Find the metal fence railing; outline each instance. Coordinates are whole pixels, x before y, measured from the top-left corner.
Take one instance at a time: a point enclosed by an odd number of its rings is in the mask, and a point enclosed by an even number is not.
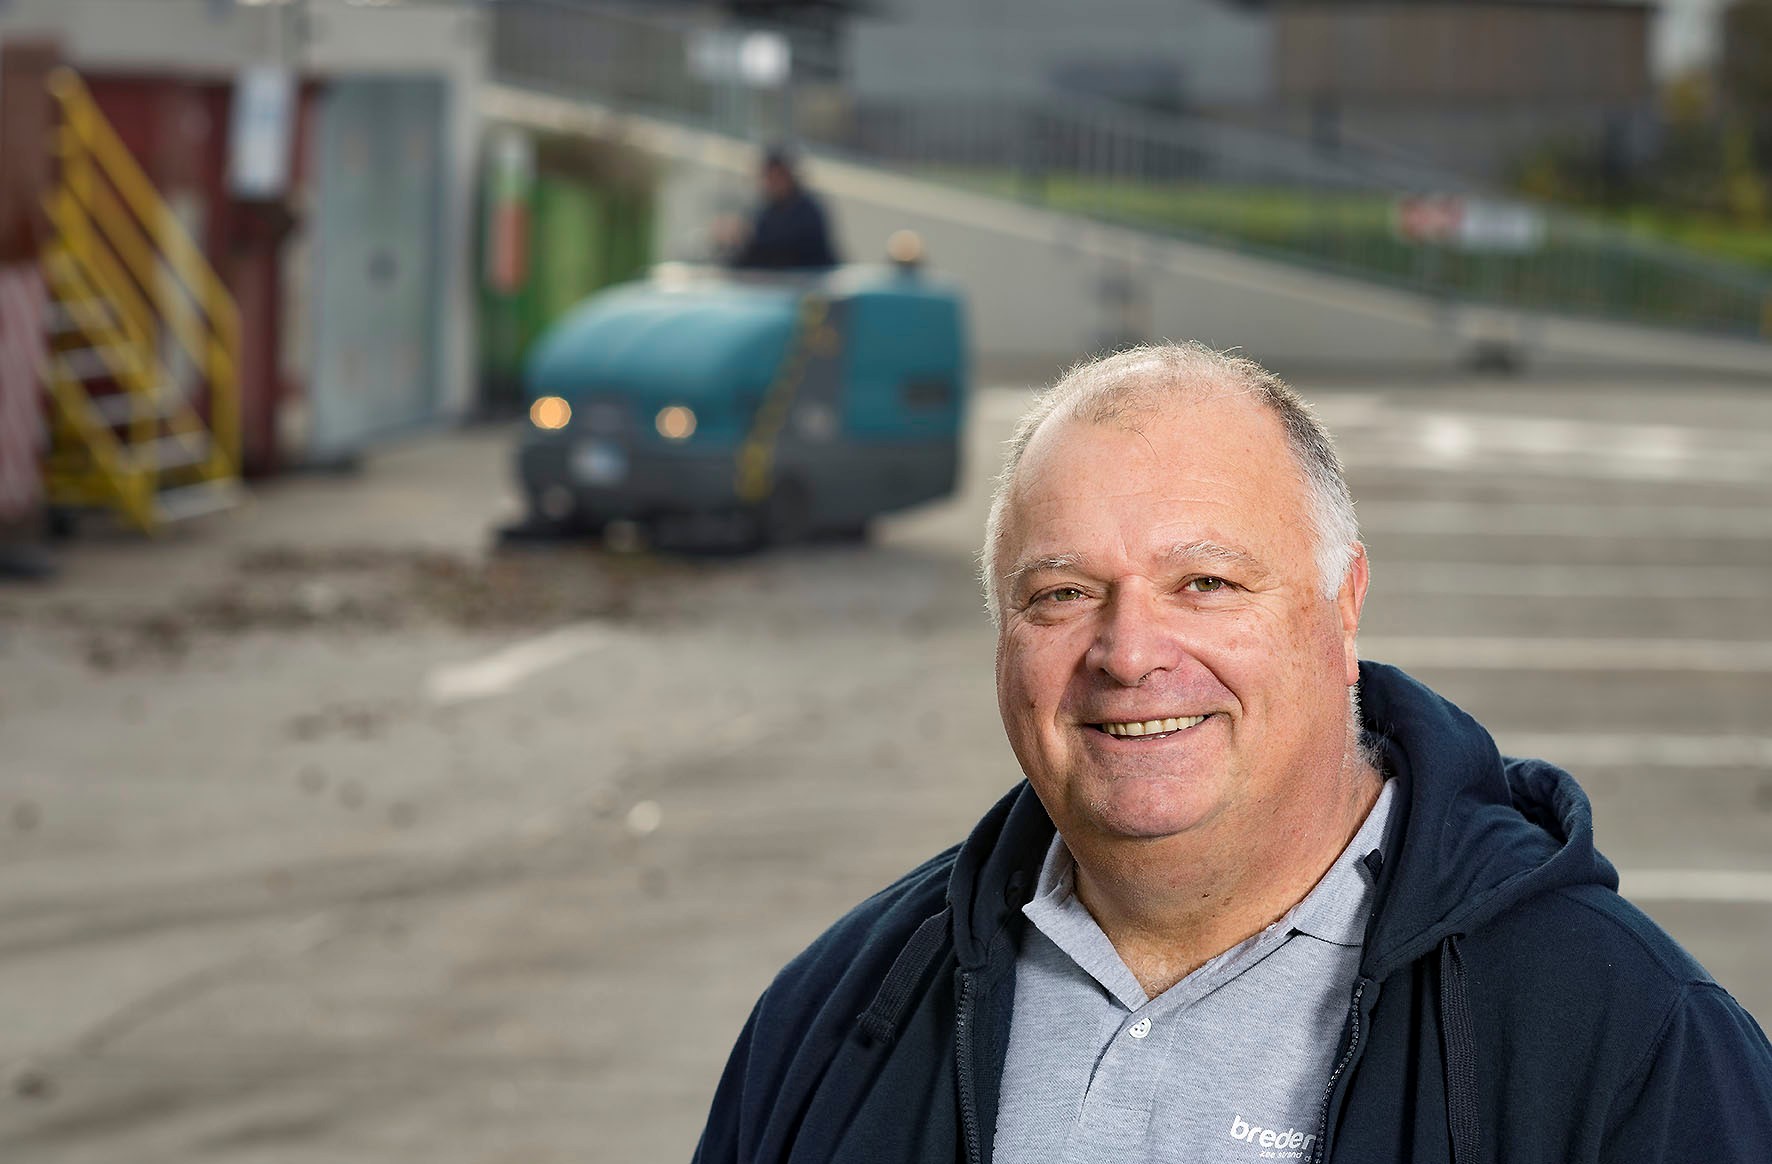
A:
[[[1449,299],[1751,337],[1772,336],[1772,274],[1647,239],[1583,216],[1479,189],[1465,179],[1397,156],[1292,137],[1199,117],[1149,113],[1112,103],[1071,99],[1041,103],[866,101],[824,87],[817,118],[798,114],[793,86],[759,88],[694,67],[699,44],[737,30],[710,20],[570,0],[502,0],[493,6],[492,71],[500,83],[576,97],[762,141],[787,137],[816,149],[957,186],[1159,233],[1229,247]]]

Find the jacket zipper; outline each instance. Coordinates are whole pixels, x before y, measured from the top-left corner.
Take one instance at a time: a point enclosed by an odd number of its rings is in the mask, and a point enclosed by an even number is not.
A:
[[[956,1064],[961,1120],[969,1164],[983,1164],[979,1124],[974,1087],[974,1068],[971,1030],[972,1024],[972,973],[961,970],[956,1022]]]
[[[1367,979],[1361,978],[1356,985],[1350,1011],[1349,1041],[1347,1049],[1336,1066],[1326,1086],[1319,1120],[1318,1131],[1311,1158],[1312,1164],[1319,1164],[1326,1159],[1326,1141],[1330,1108],[1338,1081],[1355,1056],[1361,1039],[1361,1003]]]

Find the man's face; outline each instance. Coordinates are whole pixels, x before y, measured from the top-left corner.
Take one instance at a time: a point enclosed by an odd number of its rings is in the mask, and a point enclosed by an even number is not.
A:
[[[1358,679],[1354,639],[1367,577],[1362,553],[1333,601],[1321,596],[1302,476],[1275,415],[1244,397],[1208,393],[1130,415],[1128,426],[1051,419],[1037,432],[1020,465],[1005,517],[996,566],[1003,616],[996,659],[999,705],[1011,746],[1043,803],[1073,847],[1093,839],[1173,836],[1222,824],[1236,837],[1298,810],[1300,796],[1329,806],[1346,760],[1348,687]]]
[[[771,202],[780,202],[791,196],[795,188],[795,183],[792,173],[784,166],[772,163],[765,166],[762,171],[761,184],[765,199]]]

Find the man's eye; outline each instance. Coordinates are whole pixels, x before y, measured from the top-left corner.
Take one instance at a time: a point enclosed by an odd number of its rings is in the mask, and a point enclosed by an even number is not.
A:
[[[1061,603],[1075,601],[1083,597],[1083,593],[1080,589],[1073,587],[1059,587],[1039,595],[1036,601],[1057,602]]]
[[[1225,580],[1214,577],[1201,577],[1190,580],[1183,588],[1198,593],[1211,593],[1227,588],[1229,584]]]

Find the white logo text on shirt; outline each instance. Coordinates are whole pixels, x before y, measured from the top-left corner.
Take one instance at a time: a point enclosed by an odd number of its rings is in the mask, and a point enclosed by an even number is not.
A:
[[[1264,1149],[1258,1156],[1263,1159],[1300,1159],[1308,1155],[1316,1138],[1315,1133],[1308,1133],[1296,1128],[1274,1129],[1252,1124],[1235,1113],[1230,1130],[1230,1138]]]

